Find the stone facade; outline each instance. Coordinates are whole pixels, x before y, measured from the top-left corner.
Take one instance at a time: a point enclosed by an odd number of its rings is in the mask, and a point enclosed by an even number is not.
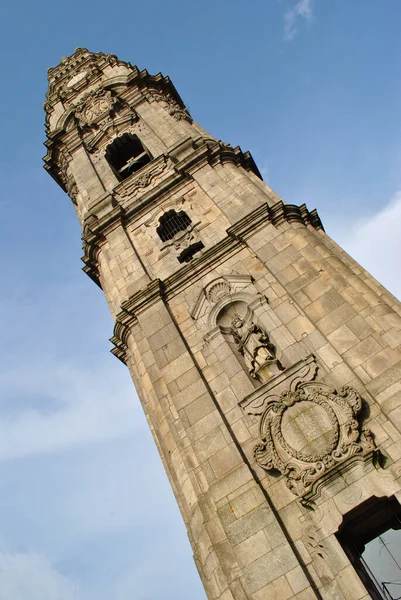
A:
[[[49,89],[45,106],[47,133],[45,168],[70,196],[83,229],[84,271],[103,289],[115,321],[113,353],[128,366],[185,522],[199,572],[209,600],[365,599],[376,596],[342,543],[339,532],[348,515],[376,499],[401,499],[401,351],[401,304],[325,234],[316,211],[286,204],[262,181],[250,154],[213,138],[193,121],[168,77],[151,75],[112,56],[80,49],[49,71]],[[122,179],[108,155],[125,133],[140,142],[148,163]]]

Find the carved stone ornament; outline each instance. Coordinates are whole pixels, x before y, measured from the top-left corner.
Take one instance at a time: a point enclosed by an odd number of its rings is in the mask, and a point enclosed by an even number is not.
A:
[[[224,298],[230,299],[232,295],[242,291],[249,286],[253,282],[253,278],[248,275],[231,274],[219,277],[208,283],[200,292],[191,313],[192,318],[196,320],[205,315],[214,305],[218,305]]]
[[[66,100],[67,98],[80,90],[82,90],[92,77],[99,75],[100,72],[98,66],[94,64],[90,65],[87,65],[84,71],[80,71],[76,73],[74,69],[71,70],[72,76],[66,80],[62,86],[57,90],[57,94],[62,100]]]
[[[164,243],[164,247],[171,245],[175,248],[174,249],[180,252],[188,248],[192,244],[199,241],[199,235],[194,226],[190,224],[186,229],[175,234],[174,238],[168,242]]]
[[[118,189],[118,195],[122,198],[127,197],[137,196],[142,193],[142,191],[151,186],[151,184],[156,184],[167,169],[168,165],[168,161],[167,157],[163,155],[158,159],[153,161],[143,168],[138,175],[129,178],[129,181],[123,182],[120,185]]]
[[[81,127],[87,126],[91,127],[98,118],[105,113],[109,112],[112,110],[116,100],[112,95],[111,91],[102,89],[91,91],[80,104],[76,108],[75,114]]]
[[[263,381],[269,379],[280,370],[280,366],[276,357],[275,347],[270,341],[268,334],[258,325],[253,322],[248,323],[241,317],[237,314],[232,320],[229,332],[237,346],[238,350],[243,357],[249,373],[253,378]]]
[[[347,386],[337,390],[325,384],[317,382],[307,382],[299,385],[298,390],[282,392],[279,400],[269,403],[261,418],[260,425],[261,442],[255,446],[254,456],[259,466],[268,471],[277,471],[285,476],[288,488],[296,495],[302,497],[316,492],[316,483],[323,478],[327,480],[338,472],[338,468],[354,458],[372,453],[375,447],[371,432],[360,425],[357,418],[362,408],[362,398],[356,390]]]
[[[168,111],[171,116],[172,116],[178,121],[184,120],[190,123],[194,122],[193,121],[192,117],[184,110],[177,106],[171,106]]]
[[[268,406],[273,402],[279,402],[282,394],[295,391],[300,384],[315,380],[318,372],[318,367],[315,356],[312,354],[292,365],[279,373],[262,386],[258,388],[242,400],[239,405],[246,414],[251,415],[259,416],[263,414]]]
[[[77,185],[73,176],[69,176],[66,183],[66,189],[67,193],[75,204],[77,203],[78,189]]]
[[[212,303],[216,303],[222,298],[230,293],[232,288],[229,281],[222,279],[212,284],[206,291],[206,296],[208,300]]]
[[[67,186],[67,182],[69,178],[69,173],[70,155],[66,153],[63,149],[59,149],[55,155],[54,161],[56,166],[55,173],[60,180],[64,186]]]
[[[179,121],[184,120],[190,123],[194,122],[189,113],[179,105],[177,101],[169,94],[162,93],[158,90],[151,90],[150,93],[151,97],[158,102],[166,105],[167,110],[169,114]]]

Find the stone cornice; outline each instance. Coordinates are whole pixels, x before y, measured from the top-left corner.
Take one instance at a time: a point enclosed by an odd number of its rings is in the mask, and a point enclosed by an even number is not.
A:
[[[241,251],[241,246],[238,241],[229,237],[225,237],[224,239],[217,243],[212,247],[202,251],[199,255],[195,256],[191,261],[164,280],[163,287],[166,297],[170,299],[191,285],[219,264],[223,262],[234,253]]]
[[[198,257],[194,259],[169,277],[162,281],[158,279],[154,280],[144,289],[137,292],[121,305],[121,312],[117,314],[113,337],[109,340],[116,346],[110,351],[125,363],[126,357],[126,344],[121,335],[126,335],[130,326],[136,322],[138,314],[147,309],[162,298],[168,300],[199,279],[218,263],[223,261],[234,252],[242,250],[240,243],[232,238],[226,237],[212,248],[205,251]]]
[[[237,166],[243,166],[247,171],[251,171],[262,180],[262,177],[249,151],[243,152],[239,146],[233,147],[226,143],[212,139],[208,139],[200,138],[195,146],[193,153],[187,156],[176,165],[176,170],[190,173],[195,171],[207,164],[214,166],[217,164],[223,164],[227,162],[231,162]]]
[[[316,210],[309,212],[304,204],[299,207],[292,205],[286,205],[282,200],[270,207],[266,204],[259,207],[227,230],[227,236],[212,247],[203,251],[189,263],[182,267],[163,281],[158,279],[153,281],[144,289],[137,292],[128,300],[121,305],[121,311],[116,318],[116,324],[111,342],[116,346],[111,352],[124,362],[126,358],[125,353],[126,347],[122,337],[122,331],[126,335],[127,330],[136,320],[137,315],[162,298],[168,301],[176,295],[200,279],[218,265],[224,262],[236,252],[241,250],[246,240],[268,222],[277,227],[284,221],[301,223],[305,226],[310,225],[317,229],[324,229]]]
[[[135,293],[126,301],[122,303],[121,308],[123,312],[136,319],[136,316],[151,306],[161,298],[164,286],[162,281],[159,279],[155,279],[148,284],[146,288]]]
[[[227,230],[228,235],[233,237],[241,241],[245,241],[249,237],[253,235],[269,221],[272,225],[277,226],[284,222],[297,222],[306,225],[311,225],[316,229],[320,229],[324,230],[322,223],[317,213],[316,209],[309,211],[305,204],[299,206],[286,204],[281,200],[272,206],[265,204],[257,208]]]
[[[83,271],[101,288],[98,266],[98,253],[102,242],[104,242],[106,234],[115,227],[120,225],[123,213],[120,206],[114,206],[109,210],[100,218],[90,215],[85,224],[82,239],[84,255],[81,259],[84,263]],[[106,195],[103,200],[103,204],[113,205],[113,199],[111,195]]]
[[[117,315],[114,329],[114,333],[110,340],[114,347],[111,352],[125,364],[126,362],[126,352],[128,345],[128,338],[131,327],[137,320],[137,316],[143,310],[145,310],[161,299],[163,294],[163,284],[161,280],[157,279],[149,284],[146,288],[137,292],[121,305],[121,312]]]

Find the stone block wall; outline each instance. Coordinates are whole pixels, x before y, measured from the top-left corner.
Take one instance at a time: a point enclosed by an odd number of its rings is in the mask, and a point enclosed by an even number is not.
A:
[[[302,225],[284,223],[278,226],[266,225],[196,282],[182,285],[183,289],[136,316],[138,322],[131,336],[136,345],[143,335],[142,347],[129,363],[139,370],[134,380],[144,385],[143,396],[162,455],[174,484],[195,550],[196,560],[211,598],[319,597],[360,599],[369,596],[335,536],[345,513],[371,496],[400,495],[399,477],[401,464],[397,393],[400,379],[400,320],[386,291],[332,243],[324,233]],[[363,425],[372,431],[376,445],[387,458],[385,468],[358,464],[322,489],[312,512],[289,490],[284,477],[266,473],[254,460],[253,449],[259,438],[259,418],[245,413],[239,404],[259,387],[248,375],[223,335],[218,332],[206,341],[209,325],[207,312],[197,320],[192,316],[197,297],[209,283],[233,274],[249,276],[251,282],[240,291],[251,299],[268,298],[254,311],[258,322],[268,331],[285,369],[313,354],[318,368],[317,380],[338,389],[348,385],[358,391],[364,399]],[[235,586],[244,591],[232,596]]]

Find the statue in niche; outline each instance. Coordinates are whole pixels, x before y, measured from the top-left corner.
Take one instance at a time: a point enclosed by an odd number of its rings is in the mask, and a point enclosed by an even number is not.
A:
[[[260,381],[265,381],[268,379],[280,369],[278,362],[275,355],[275,347],[270,341],[268,334],[259,326],[253,322],[249,325],[246,324],[243,318],[238,315],[232,319],[231,323],[230,332],[240,352],[244,358],[245,363],[251,376]]]

